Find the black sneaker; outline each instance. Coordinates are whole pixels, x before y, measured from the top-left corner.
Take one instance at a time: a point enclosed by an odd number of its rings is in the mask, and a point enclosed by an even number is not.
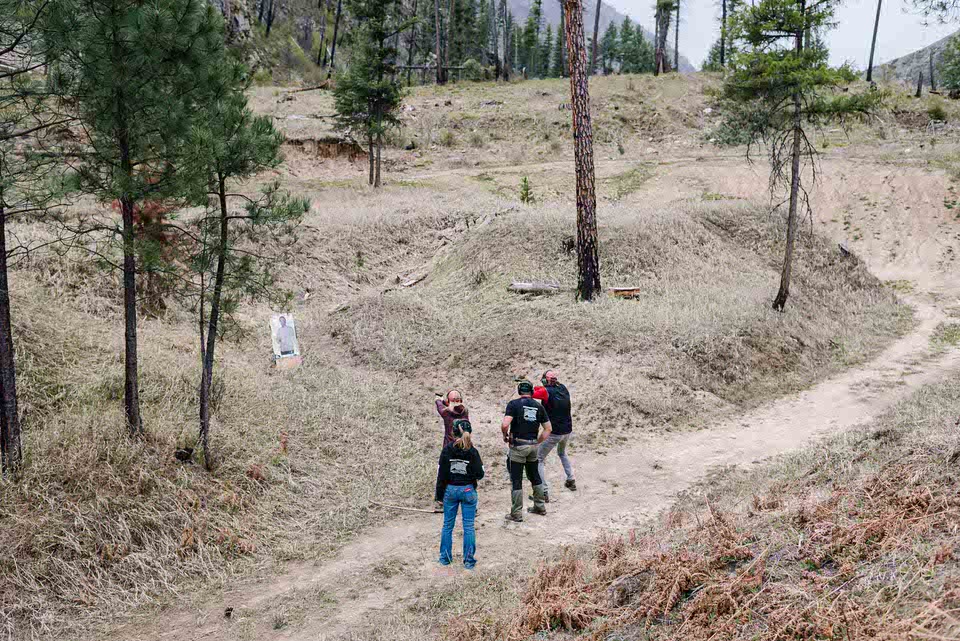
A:
[[[545,508],[537,508],[536,506],[532,506],[527,508],[527,512],[533,514],[544,516],[548,513]]]
[[[575,480],[571,479],[572,480],[567,480],[565,483],[565,487],[570,490],[573,491],[577,491],[577,488]]]
[[[550,502],[549,495],[550,494],[546,493],[544,495],[544,500],[545,504]],[[531,500],[535,500],[535,497],[531,494],[532,495],[528,495],[528,499]]]
[[[521,523],[523,522],[523,517],[518,515],[519,516],[514,516],[511,512],[504,516],[506,521]]]

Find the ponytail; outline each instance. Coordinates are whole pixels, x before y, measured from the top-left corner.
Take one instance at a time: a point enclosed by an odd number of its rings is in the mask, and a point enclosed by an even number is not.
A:
[[[461,449],[465,450],[469,450],[473,448],[471,432],[464,431],[461,437],[455,441],[456,446]]]

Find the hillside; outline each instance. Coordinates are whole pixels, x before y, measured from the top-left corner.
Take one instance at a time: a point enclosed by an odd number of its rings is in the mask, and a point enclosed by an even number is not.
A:
[[[285,162],[235,189],[248,194],[273,181],[313,202],[275,285],[293,294],[286,310],[242,302],[236,331],[224,337],[215,393],[214,470],[176,460],[174,452],[195,439],[197,406],[197,320],[189,305],[171,300],[165,313],[140,321],[145,439],[132,443],[121,429],[123,328],[119,276],[81,248],[31,255],[13,266],[11,286],[21,394],[26,417],[26,466],[20,483],[0,482],[0,636],[5,640],[206,641],[317,639],[375,641],[496,638],[497,629],[562,628],[567,619],[540,618],[537,585],[560,586],[564,603],[590,615],[624,613],[582,601],[658,559],[678,570],[679,613],[699,595],[729,593],[738,609],[752,596],[719,576],[725,569],[752,581],[767,558],[806,583],[783,583],[762,598],[843,587],[850,562],[883,520],[892,544],[918,535],[916,546],[870,552],[864,586],[877,591],[889,566],[919,564],[936,589],[949,565],[946,535],[954,479],[942,469],[949,436],[942,418],[958,408],[955,385],[938,411],[894,404],[931,381],[952,381],[960,362],[955,258],[960,252],[955,186],[959,145],[949,139],[925,147],[926,105],[905,98],[897,120],[817,133],[824,164],[798,242],[791,301],[783,315],[769,309],[782,266],[783,217],[771,209],[766,166],[704,140],[718,116],[709,94],[715,75],[602,76],[591,80],[602,284],[637,288],[635,298],[574,301],[576,212],[567,80],[412,87],[384,154],[384,189],[367,188],[365,157],[351,158],[352,147],[331,142],[331,93],[270,86],[251,89],[252,109],[271,118],[288,136]],[[547,518],[505,528],[502,510],[509,498],[498,425],[518,376],[536,377],[546,368],[558,369],[575,397],[577,494],[559,492]],[[468,576],[434,567],[439,516],[413,511],[431,505],[440,432],[433,393],[462,388],[489,476],[483,481],[478,572]],[[274,370],[268,322],[277,311],[293,312],[305,361],[298,370]],[[813,438],[870,423],[852,448],[813,449],[783,468],[760,466],[765,458],[808,445]],[[662,531],[652,519],[691,487],[732,516],[728,528],[696,501],[676,507],[679,522]],[[506,288],[521,278],[555,282],[565,291],[553,296],[519,296]],[[914,484],[896,497],[868,473],[879,466]],[[789,558],[785,522],[807,537],[809,558]],[[692,556],[657,556],[642,533],[689,548]],[[48,240],[45,226],[16,222],[10,228],[19,240]],[[627,606],[647,597],[643,581],[622,580]],[[836,564],[825,556],[824,522],[840,537]],[[776,502],[776,488],[803,493],[808,507]],[[557,561],[558,543],[575,547],[559,573],[540,561]],[[564,583],[562,573],[577,564],[599,572]],[[695,611],[707,625],[740,610]],[[85,216],[98,204],[84,201],[63,216]],[[777,544],[769,548],[742,532],[749,526]],[[637,639],[631,618],[613,632]],[[699,587],[682,574],[714,573]],[[851,490],[833,502],[833,478]],[[539,636],[570,641],[563,631],[544,629]],[[525,179],[534,202],[519,201]],[[732,474],[737,464],[758,474]],[[905,432],[918,423],[936,429]]]
[[[615,23],[619,26],[624,20],[626,16],[607,4],[601,4],[600,17],[599,36],[601,37],[611,22]],[[554,0],[546,0],[543,4],[544,19],[555,27],[559,26],[561,12],[559,3]],[[584,25],[586,37],[591,42],[596,11],[596,4],[591,0],[584,3]],[[511,10],[516,18],[525,20],[530,10],[530,0],[509,0]],[[680,71],[687,73],[696,71],[695,67],[681,54],[679,58],[680,64]],[[631,22],[643,24],[652,20],[652,16],[631,16]],[[642,27],[644,35],[648,41],[653,42],[654,34],[645,27]],[[671,62],[673,54],[672,44],[668,43],[668,50]]]
[[[949,40],[960,32],[958,32],[939,40],[926,47],[896,59],[890,61],[880,66],[877,71],[877,78],[884,80],[896,80],[916,86],[919,74],[923,73],[925,86],[929,86],[930,66],[932,56],[935,78],[939,73],[938,66],[943,52]]]

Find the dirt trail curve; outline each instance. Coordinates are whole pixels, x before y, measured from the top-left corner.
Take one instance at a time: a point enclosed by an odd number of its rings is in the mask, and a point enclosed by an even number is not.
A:
[[[579,454],[574,460],[580,491],[573,493],[561,489],[559,463],[553,458],[547,476],[555,482],[548,517],[528,516],[523,524],[506,524],[503,519],[510,498],[503,477],[483,483],[478,521],[478,573],[493,572],[520,557],[535,558],[556,542],[589,542],[600,530],[636,527],[668,505],[677,494],[720,465],[749,464],[800,447],[815,438],[867,423],[922,385],[940,380],[950,371],[960,369],[960,349],[934,355],[929,350],[931,333],[947,316],[945,309],[957,303],[951,264],[944,264],[945,247],[955,245],[958,227],[943,210],[943,178],[917,169],[861,166],[855,176],[839,163],[819,194],[832,204],[821,216],[826,228],[841,237],[850,226],[839,220],[868,223],[877,232],[858,247],[873,270],[888,279],[910,278],[917,290],[910,297],[916,309],[917,327],[871,362],[823,382],[809,390],[779,400],[697,432],[641,437],[615,455]],[[109,638],[150,641],[261,639],[334,640],[363,628],[377,612],[396,612],[428,590],[454,580],[464,571],[436,565],[440,515],[384,512],[388,524],[368,532],[342,550],[335,560],[321,565],[303,564],[281,576],[241,583],[192,610],[180,609],[113,630]],[[751,180],[752,172],[722,163],[695,163],[693,170],[736,191],[738,182]],[[312,601],[294,624],[274,630],[275,611],[292,595],[307,595]],[[864,191],[875,188],[888,205],[858,212],[844,208],[844,198],[854,198],[845,184]],[[487,457],[502,455],[491,434],[481,434]],[[487,402],[476,409],[491,416],[500,409]],[[677,181],[689,181],[691,174],[678,167]],[[224,618],[226,607],[234,608],[235,617]],[[913,208],[910,216],[902,215],[907,202]],[[670,183],[655,190],[671,191]]]

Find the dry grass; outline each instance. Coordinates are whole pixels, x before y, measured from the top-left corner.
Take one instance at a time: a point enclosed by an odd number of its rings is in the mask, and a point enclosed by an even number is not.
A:
[[[449,619],[446,637],[459,640],[549,638],[566,629],[596,639],[686,639],[698,641],[801,639],[909,639],[960,639],[960,495],[955,480],[960,451],[956,427],[960,406],[960,380],[925,388],[872,425],[845,434],[781,459],[753,473],[733,471],[683,497],[650,532],[605,536],[589,551],[568,551],[559,558],[543,564],[530,579],[518,608],[482,618],[459,613]]]
[[[770,310],[769,300],[777,284],[780,248],[779,225],[757,209],[713,203],[682,203],[670,209],[615,205],[602,208],[601,249],[604,284],[643,286],[639,301],[603,300],[591,305],[575,304],[570,294],[547,298],[527,298],[505,292],[511,280],[545,280],[571,287],[575,284],[575,256],[571,250],[573,222],[567,207],[525,208],[499,216],[469,233],[436,267],[425,283],[412,289],[362,298],[331,318],[331,332],[359,360],[388,372],[429,375],[438,368],[469,386],[482,387],[492,379],[508,384],[510,376],[558,366],[577,390],[587,417],[593,408],[621,408],[617,424],[655,426],[734,405],[747,405],[806,385],[824,374],[868,357],[906,326],[905,313],[891,294],[855,260],[844,260],[824,241],[805,237],[796,269],[791,307],[783,316]],[[614,375],[628,365],[635,374],[631,378]]]
[[[310,558],[332,552],[371,520],[366,501],[372,488],[388,482],[396,501],[429,496],[434,439],[410,410],[414,403],[395,380],[346,368],[331,354],[308,351],[305,367],[288,374],[276,374],[269,366],[270,346],[263,331],[269,310],[251,309],[246,320],[251,335],[239,344],[224,344],[219,376],[222,383],[212,435],[216,456],[215,473],[175,461],[174,449],[195,438],[197,359],[190,323],[176,317],[141,324],[141,393],[148,438],[132,444],[121,429],[122,373],[120,319],[108,296],[58,294],[33,282],[32,274],[16,273],[14,283],[20,390],[27,410],[24,477],[18,484],[0,483],[0,546],[9,551],[0,562],[0,629],[12,630],[12,638],[50,638],[75,625],[88,626],[140,605],[162,601],[194,579],[219,584],[235,573],[289,559]],[[393,463],[389,480],[365,457],[353,456],[378,441],[384,424],[390,424],[392,439],[380,445]],[[73,298],[92,298],[86,311]]]

